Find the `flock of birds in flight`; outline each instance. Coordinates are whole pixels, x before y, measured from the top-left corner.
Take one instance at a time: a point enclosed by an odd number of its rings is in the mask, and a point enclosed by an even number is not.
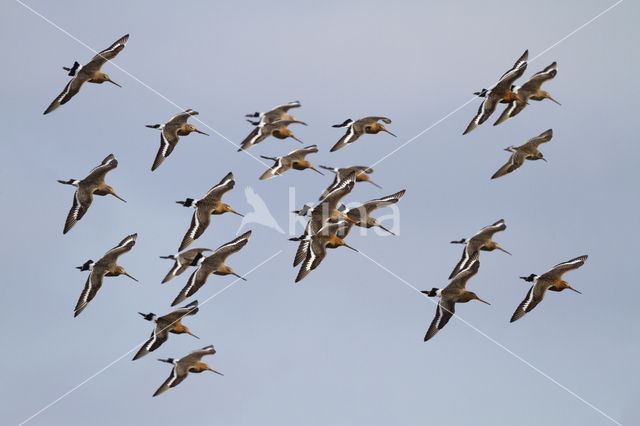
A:
[[[354,225],[367,228],[378,227],[395,236],[371,215],[375,210],[397,203],[404,196],[405,190],[347,209],[340,201],[352,191],[356,182],[368,182],[380,188],[368,175],[373,170],[365,165],[340,168],[319,166],[335,174],[333,182],[320,196],[316,206],[305,205],[292,213],[309,218],[303,234],[289,239],[298,243],[293,266],[301,265],[294,282],[300,282],[324,260],[328,250],[343,246],[358,251],[344,241]],[[177,203],[195,210],[188,228],[175,255],[160,256],[175,262],[161,283],[166,283],[185,272],[191,266],[197,267],[170,306],[174,306],[193,296],[206,282],[210,275],[231,275],[246,280],[226,264],[226,258],[242,249],[250,240],[251,230],[214,250],[206,248],[187,248],[206,231],[211,221],[211,216],[229,212],[243,217],[222,200],[223,195],[235,187],[234,174],[229,173],[200,199],[188,198]],[[471,238],[451,242],[464,245],[462,256],[449,277],[450,281],[446,287],[421,292],[428,296],[439,298],[435,316],[424,338],[428,340],[444,327],[455,312],[455,304],[476,300],[489,304],[466,288],[467,282],[479,271],[479,252],[498,250],[509,253],[492,240],[495,233],[506,230],[504,219],[483,228]],[[507,103],[506,108],[494,125],[502,123],[518,114],[533,100],[549,99],[557,103],[540,85],[556,76],[558,67],[555,62],[531,77],[520,88],[513,84],[527,69],[528,51],[490,88],[474,93],[483,99],[476,115],[462,134],[467,134],[490,118],[499,103]],[[82,180],[72,179],[58,182],[76,187],[72,205],[64,225],[64,235],[84,216],[92,203],[94,195],[111,195],[123,201],[105,181],[106,174],[117,167],[118,161],[111,153]],[[137,233],[126,237],[96,262],[89,260],[77,269],[90,272],[74,311],[74,316],[79,315],[93,299],[101,287],[104,277],[124,275],[138,281],[117,263],[119,257],[133,248],[136,242]],[[84,83],[114,83],[100,68],[124,49],[129,38],[126,34],[83,66],[76,61],[71,68],[63,67],[72,78],[61,93],[43,113],[48,114],[67,102],[78,93]],[[291,138],[301,143],[287,127],[292,124],[307,125],[289,114],[289,110],[302,106],[298,101],[276,106],[268,112],[257,112],[246,116],[255,129],[242,142],[238,151],[246,150],[272,136],[279,139]],[[518,320],[541,302],[547,290],[558,292],[567,289],[578,292],[561,278],[565,272],[581,267],[588,258],[584,255],[559,264],[539,276],[535,274],[520,278],[533,284],[511,317],[511,322]],[[198,301],[193,301],[162,316],[140,313],[143,318],[156,324],[150,337],[134,356],[136,360],[159,348],[168,339],[169,333],[194,335],[182,322],[183,318],[198,313]],[[189,108],[165,123],[146,126],[160,131],[160,147],[150,170],[156,170],[175,148],[180,138],[194,132],[207,135],[186,121],[199,113]],[[171,358],[159,360],[174,365],[170,375],[154,394],[158,395],[182,382],[188,374],[209,371],[220,374],[201,360],[204,356],[216,354],[214,347],[210,345],[177,359]],[[388,124],[392,121],[379,115],[355,120],[349,119],[333,127],[346,129],[345,133],[329,151],[333,152],[355,143],[363,134],[391,133],[381,122]],[[551,140],[553,132],[549,129],[520,146],[510,146],[504,150],[511,152],[510,160],[493,175],[492,179],[506,175],[523,165],[526,160],[545,160],[537,146]],[[322,175],[305,157],[318,152],[316,144],[292,151],[281,157],[261,156],[275,163],[260,176],[261,180],[273,178],[291,169],[300,170],[310,169]]]

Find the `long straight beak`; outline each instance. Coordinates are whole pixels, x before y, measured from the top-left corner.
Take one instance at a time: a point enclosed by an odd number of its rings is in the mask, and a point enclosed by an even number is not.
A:
[[[354,251],[358,252],[358,250],[345,243],[344,242],[344,246]]]
[[[561,105],[561,103],[560,103],[556,100],[550,96],[548,96],[546,97],[555,103],[559,105]]]
[[[491,304],[487,302],[482,299],[478,298],[477,299],[477,300],[484,303],[488,305],[489,305]]]
[[[357,225],[359,223],[353,219],[349,217],[345,214],[343,213],[342,215],[345,220],[353,224]]]
[[[546,162],[549,162],[543,157],[540,158],[540,159]]]
[[[391,231],[383,226],[382,225],[378,225],[380,228],[389,233],[390,233],[390,234],[395,236],[396,234]]]
[[[383,129],[384,132],[386,132],[391,135],[395,137],[397,137],[397,136],[386,129]]]
[[[200,339],[199,337],[189,331],[186,331],[186,333],[198,339]]]
[[[324,176],[324,174],[312,166],[310,167],[309,168]]]
[[[138,280],[132,276],[130,275],[126,272],[123,273],[123,274],[133,280],[137,282],[138,282]]]
[[[222,373],[218,372],[217,371],[210,368],[208,368],[208,371],[211,371],[222,376],[224,376]]]
[[[111,193],[113,196],[124,202],[126,202],[126,200],[125,200],[116,194],[115,193]]]
[[[302,144],[303,142],[293,135],[290,135],[291,138]]]
[[[510,255],[512,254],[501,247],[497,246],[496,248],[499,250],[504,252]]]
[[[243,281],[247,281],[247,279],[234,272],[231,273],[231,274],[243,280]]]
[[[581,292],[569,286],[567,288],[571,290],[580,294],[582,294]]]
[[[244,217],[244,215],[237,212],[231,209],[228,210],[233,213],[242,217]]]
[[[197,129],[194,129],[195,132],[205,135],[209,136],[210,135]]]
[[[380,189],[382,189],[382,187],[376,183],[369,179],[370,180],[366,180],[370,183]]]
[[[119,87],[123,87],[122,86],[115,82],[111,80],[106,80],[113,84]]]

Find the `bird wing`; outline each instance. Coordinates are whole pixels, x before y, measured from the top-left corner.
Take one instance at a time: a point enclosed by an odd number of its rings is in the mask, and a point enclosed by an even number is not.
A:
[[[244,150],[249,148],[261,142],[271,134],[266,133],[265,130],[264,125],[260,125],[252,130],[248,136],[244,139],[238,151]]]
[[[319,201],[321,201],[334,189],[335,189],[339,182],[340,182],[339,173],[335,173],[334,179],[330,186],[325,189],[319,198]]]
[[[106,268],[96,268],[95,265],[88,277],[83,290],[74,309],[74,317],[76,317],[85,309],[88,304],[95,296],[100,288],[101,288],[103,279],[107,272]]]
[[[289,103],[276,106],[266,113],[265,114],[276,112],[280,111],[284,113],[293,108],[297,108],[301,106],[301,103],[298,101],[294,101]]]
[[[493,125],[497,125],[502,123],[515,116],[527,106],[526,102],[522,102],[517,99],[513,99],[508,105]],[[520,89],[516,92],[520,95]]]
[[[295,267],[307,257],[308,252],[310,245],[310,239],[306,238],[303,238],[299,243],[294,259],[293,266]]]
[[[519,319],[534,308],[542,301],[546,292],[550,285],[544,285],[539,279],[529,290],[525,298],[519,305],[514,312],[509,322],[513,322]]]
[[[187,369],[191,367],[197,362],[201,360],[204,356],[209,355],[213,355],[217,352],[212,345],[199,349],[191,352],[187,355],[181,358],[177,363],[180,369],[185,368]]]
[[[178,372],[178,366],[175,364],[170,375],[160,387],[156,391],[153,395],[154,397],[159,395],[163,393],[169,389],[174,387],[181,383],[188,375],[188,370]]]
[[[496,222],[490,225],[484,227],[478,232],[469,240],[472,242],[480,242],[484,243],[496,233],[506,230],[506,224],[504,220],[505,219],[501,219]]]
[[[164,160],[166,158],[170,155],[179,141],[179,137],[177,133],[179,127],[173,126],[169,127],[165,126],[160,133],[160,146],[153,163],[151,170],[153,171],[159,167]]]
[[[508,161],[499,169],[492,175],[491,180],[505,175],[512,172],[523,165],[525,161],[526,157],[525,153],[521,151],[517,151],[512,153]]]
[[[279,105],[273,108],[269,111],[262,114],[261,118],[261,122],[266,124],[275,122],[281,120],[282,118],[290,109],[300,107],[301,105],[299,101],[297,101],[286,104]]]
[[[175,115],[165,124],[164,128],[170,127],[174,127],[178,128],[182,126],[182,125],[186,123],[189,117],[199,115],[199,113],[192,109],[187,109],[185,111]]]
[[[299,282],[309,274],[313,270],[319,265],[326,255],[326,247],[323,239],[317,238],[312,237],[309,249],[307,251],[307,255],[303,263],[295,280],[295,282]]]
[[[292,165],[291,159],[287,157],[278,157],[273,166],[267,170],[260,176],[259,180],[264,180],[272,178],[277,176],[291,169]]]
[[[552,283],[561,278],[563,274],[571,270],[576,269],[580,267],[584,264],[588,257],[587,255],[583,255],[562,263],[556,265],[550,270],[538,277],[538,281],[550,281]]]
[[[216,202],[220,201],[223,195],[227,192],[234,188],[235,182],[232,172],[229,172],[220,182],[209,190],[203,199],[209,202]]]
[[[107,252],[97,263],[100,262],[114,263],[117,261],[118,257],[132,249],[136,242],[137,234],[131,234],[123,239],[118,245]]]
[[[424,340],[425,342],[430,339],[435,335],[446,325],[455,312],[455,303],[450,300],[441,298],[437,306],[436,312],[435,316],[430,325],[425,335]]]
[[[317,145],[312,145],[299,149],[297,149],[289,153],[286,157],[288,157],[292,159],[293,160],[301,160],[305,159],[305,156],[309,154],[316,153],[318,152],[318,148]]]
[[[355,173],[351,173],[348,177],[340,181],[336,187],[315,207],[311,211],[310,231],[311,234],[315,234],[324,224],[329,218],[331,212],[337,208],[339,201],[351,191],[355,185],[356,175]]]
[[[480,265],[478,252],[477,251],[471,255],[464,269],[457,273],[450,282],[443,290],[443,292],[454,291],[458,291],[466,289],[466,284],[468,280],[477,274]]]
[[[515,63],[512,68],[503,74],[498,82],[492,90],[499,91],[503,92],[509,89],[515,81],[523,75],[527,67],[528,55],[528,49],[523,54]]]
[[[103,183],[105,177],[108,172],[118,167],[118,162],[114,155],[110,153],[102,162],[102,163],[90,171],[91,172],[82,180],[94,183],[94,184]]]
[[[206,258],[205,261],[206,263],[210,258],[212,263],[214,258],[218,261],[224,263],[228,256],[241,250],[248,242],[251,235],[251,231],[247,231],[247,232],[238,237],[231,241],[222,245],[211,255]]]
[[[80,89],[85,82],[89,79],[85,74],[76,74],[73,79],[70,80],[65,87],[58,97],[55,98],[45,111],[44,114],[48,114],[67,102],[80,91]]]
[[[162,323],[164,327],[170,330],[174,325],[184,317],[194,315],[199,312],[198,301],[196,300],[182,307],[178,308],[167,314],[157,319],[158,324]]]
[[[400,190],[402,191],[377,199],[371,200],[365,203],[361,206],[367,213],[367,215],[379,208],[380,208],[392,205],[396,203],[401,199],[405,192],[405,190]]]
[[[472,251],[468,241],[463,248],[463,250],[461,258],[452,271],[447,279],[451,279],[455,276],[461,271],[468,265],[469,260],[474,253],[477,253],[477,249]]]
[[[329,204],[329,209],[332,210],[336,208],[341,199],[351,192],[355,184],[356,178],[356,173],[350,173],[347,177],[340,181],[336,187],[325,197],[322,204],[327,203]]]
[[[86,74],[92,75],[101,68],[102,65],[107,61],[115,58],[120,51],[123,50],[128,40],[129,35],[127,34],[99,53],[93,57],[89,63],[82,67],[81,72],[88,73]]]
[[[168,337],[170,328],[165,325],[167,324],[161,324],[158,320],[152,332],[150,337],[143,345],[135,355],[133,360],[136,360],[159,348],[162,344],[168,340]]]
[[[356,131],[355,124],[357,122],[352,122],[348,124],[346,132],[339,140],[330,150],[330,152],[336,151],[346,146],[351,143],[355,142],[363,133],[364,130]]]
[[[543,70],[537,73],[530,77],[528,81],[519,88],[518,93],[523,99],[528,100],[530,96],[534,95],[539,90],[543,83],[555,77],[557,73],[557,63],[553,62],[552,64],[548,66]]]
[[[179,259],[176,259],[172,267],[169,272],[168,272],[164,278],[161,283],[165,283],[169,281],[179,275],[183,272],[188,268],[189,264],[183,265]]]
[[[476,115],[469,124],[462,135],[469,133],[479,125],[485,122],[491,115],[495,111],[496,107],[499,102],[501,98],[500,96],[491,91],[486,96],[480,106]]]
[[[537,149],[537,148],[540,144],[548,142],[552,139],[553,133],[552,129],[548,130],[533,138],[532,138],[525,143],[522,147],[523,148],[532,148]]]
[[[190,226],[184,236],[179,248],[179,250],[182,250],[189,246],[193,241],[201,236],[210,224],[211,218],[210,212],[208,210],[201,208],[197,208],[193,214]]]
[[[84,188],[79,188],[75,191],[72,206],[67,216],[64,227],[63,232],[65,234],[84,216],[91,204],[93,199],[93,195],[89,188],[83,187]]]
[[[171,302],[171,306],[175,306],[194,294],[205,284],[209,276],[213,271],[207,268],[203,268],[201,264],[197,270],[192,273],[187,282],[185,286],[176,297],[172,303]]]
[[[195,248],[186,251],[178,255],[171,270],[167,274],[161,283],[166,283],[175,277],[180,275],[188,269],[195,258],[199,254],[206,251],[212,251],[211,249],[201,248]]]
[[[392,122],[390,118],[378,116],[368,116],[356,121],[356,126],[360,126],[364,127],[371,124],[379,121],[383,121],[384,123],[389,124]]]

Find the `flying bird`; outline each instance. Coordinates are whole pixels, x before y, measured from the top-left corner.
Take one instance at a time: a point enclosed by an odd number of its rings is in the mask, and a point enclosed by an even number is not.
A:
[[[465,238],[457,241],[451,241],[452,244],[465,244],[461,259],[448,278],[451,279],[464,269],[466,269],[474,254],[480,250],[487,251],[492,251],[496,249],[500,250],[510,255],[511,254],[492,240],[494,234],[506,230],[506,225],[503,219],[501,219],[493,224],[485,227],[467,241]]]
[[[226,212],[230,212],[243,217],[243,215],[233,210],[228,204],[221,202],[222,196],[233,188],[235,184],[233,175],[230,171],[216,186],[212,187],[204,197],[199,200],[188,198],[184,201],[175,201],[185,207],[193,207],[195,211],[192,217],[191,223],[180,245],[178,251],[182,251],[187,247],[196,239],[200,237],[209,225],[213,214],[222,214]]]
[[[168,340],[169,333],[178,334],[186,333],[196,338],[199,338],[191,332],[188,327],[184,326],[181,321],[185,316],[194,315],[198,312],[198,302],[194,301],[182,307],[177,309],[163,316],[159,317],[152,313],[147,314],[139,313],[146,320],[154,322],[155,326],[150,337],[143,345],[132,360],[136,360],[155,350]]]
[[[245,115],[246,117],[259,118],[258,122],[247,120],[252,124],[256,126],[263,123],[268,124],[278,121],[283,120],[288,120],[297,121],[296,118],[288,114],[288,111],[293,108],[297,108],[301,106],[300,101],[295,101],[285,104],[279,105],[266,112],[257,112],[250,114]]]
[[[420,291],[430,297],[439,297],[440,299],[436,309],[436,313],[424,338],[425,342],[430,339],[435,335],[446,325],[455,312],[455,303],[466,303],[472,300],[477,300],[489,305],[489,303],[480,298],[473,292],[466,290],[466,285],[469,279],[476,275],[479,269],[479,262],[477,251],[469,260],[468,266],[457,274],[444,289],[433,288],[428,291]]]
[[[338,209],[338,204],[345,196],[349,194],[355,185],[356,173],[351,173],[318,204],[305,212],[299,211],[298,215],[308,215],[311,217],[305,229],[305,235],[312,235],[318,232],[324,225],[327,221],[335,222],[342,219],[355,223],[354,220],[346,216],[344,212]]]
[[[312,166],[312,164],[305,158],[307,154],[317,153],[318,151],[317,145],[312,145],[304,148],[295,150],[282,157],[273,157],[261,156],[262,158],[275,161],[275,163],[271,168],[266,171],[260,176],[260,180],[270,179],[279,175],[291,169],[300,170],[311,169],[322,175],[322,173]]]
[[[371,200],[356,207],[344,211],[344,215],[354,221],[344,221],[343,225],[337,233],[338,237],[345,238],[353,225],[366,228],[378,227],[391,234],[395,235],[394,233],[380,224],[377,219],[370,216],[376,209],[390,206],[397,203],[401,199],[405,192],[404,189],[396,193],[377,199]]]
[[[173,358],[163,359],[158,359],[160,361],[173,364],[173,368],[170,376],[165,381],[156,391],[153,395],[155,397],[176,386],[182,382],[187,377],[189,373],[200,373],[206,371],[211,371],[222,376],[223,374],[213,369],[201,360],[205,355],[214,355],[216,352],[212,344],[201,349],[193,351],[187,355],[177,360]]]
[[[495,110],[498,103],[503,102],[510,102],[515,99],[526,103],[521,96],[513,91],[513,83],[522,76],[526,69],[528,57],[528,49],[516,62],[512,68],[503,75],[493,88],[489,89],[482,89],[482,91],[473,93],[476,95],[484,98],[480,106],[476,115],[469,124],[463,134],[464,135],[470,132],[478,126],[485,122],[492,114]]]
[[[113,154],[110,154],[82,180],[71,179],[67,180],[58,180],[59,183],[75,186],[77,188],[75,192],[72,207],[68,214],[62,234],[66,234],[86,213],[93,201],[93,195],[105,196],[106,195],[112,195],[124,202],[127,202],[116,194],[112,188],[104,182],[106,174],[117,167],[118,162]]]
[[[589,256],[583,255],[557,265],[547,272],[540,276],[532,274],[527,277],[519,277],[523,280],[534,283],[529,290],[525,298],[516,309],[511,318],[510,322],[514,322],[522,317],[533,309],[542,301],[547,290],[559,292],[565,289],[569,289],[575,292],[580,293],[579,291],[571,287],[566,281],[562,280],[563,274],[571,270],[577,269],[583,265]]]
[[[494,179],[505,175],[512,172],[522,166],[526,160],[542,160],[546,162],[546,160],[538,149],[539,144],[548,142],[552,139],[553,133],[552,129],[550,129],[529,140],[524,144],[520,146],[509,146],[504,150],[512,153],[508,161],[499,170],[495,172],[491,179]]]
[[[259,123],[255,129],[245,138],[238,150],[239,151],[245,150],[261,142],[270,136],[280,139],[285,139],[290,137],[300,143],[302,143],[302,141],[295,137],[292,132],[287,127],[292,124],[301,124],[306,126],[306,123],[295,120],[280,120],[270,123]]]
[[[175,306],[194,294],[204,285],[211,274],[222,275],[233,275],[245,281],[247,280],[238,274],[225,264],[226,259],[232,254],[241,250],[247,243],[251,234],[250,230],[237,238],[221,246],[213,253],[205,257],[201,254],[197,255],[192,264],[198,267],[196,271],[192,273],[185,286],[171,304],[171,306]]]
[[[535,74],[524,84],[520,87],[512,89],[522,100],[512,99],[494,125],[501,124],[521,112],[528,104],[529,100],[541,101],[545,99],[549,99],[559,105],[561,104],[553,98],[549,93],[541,89],[542,84],[549,80],[553,79],[557,73],[557,63],[554,62],[542,71]]]
[[[373,172],[372,168],[365,166],[351,166],[343,168],[336,168],[320,165],[321,168],[331,171],[335,174],[334,180],[330,186],[324,191],[319,198],[320,201],[335,188],[336,188],[341,181],[351,173],[356,173],[356,182],[360,182],[364,181],[370,183],[378,188],[382,187],[374,182],[367,175]]]
[[[90,270],[90,272],[82,292],[74,310],[74,317],[76,317],[85,309],[88,304],[95,296],[101,287],[105,276],[115,276],[124,275],[137,282],[138,280],[127,273],[125,269],[117,264],[118,257],[131,250],[135,244],[137,238],[137,234],[132,234],[123,239],[118,245],[110,250],[101,258],[96,262],[89,260],[77,268],[82,271]]]
[[[172,153],[179,140],[179,136],[186,136],[193,132],[209,136],[208,134],[197,129],[194,125],[187,123],[189,117],[200,114],[192,109],[189,109],[172,117],[168,122],[164,124],[146,125],[146,127],[161,130],[160,146],[151,169],[153,171],[158,168],[163,161]]]
[[[165,259],[169,259],[174,260],[174,265],[162,281],[162,283],[166,283],[175,277],[180,275],[188,269],[188,268],[193,262],[196,256],[204,252],[209,252],[213,250],[206,248],[193,248],[180,253],[174,255],[160,256],[160,258]]]
[[[80,91],[82,85],[86,82],[101,84],[106,81],[114,84],[119,87],[122,87],[110,79],[108,75],[99,71],[105,62],[116,57],[119,52],[123,50],[128,40],[129,36],[128,34],[118,40],[106,49],[94,56],[90,62],[83,66],[76,62],[71,68],[63,67],[63,69],[69,72],[68,75],[73,77],[65,87],[63,91],[49,106],[43,113],[48,114],[67,102]]]
[[[356,141],[361,136],[364,134],[376,134],[382,131],[396,137],[396,135],[387,130],[385,126],[377,121],[382,121],[387,124],[391,123],[391,119],[384,117],[370,116],[354,121],[350,119],[345,120],[343,123],[334,125],[331,127],[338,128],[346,127],[347,129],[345,135],[329,150],[332,152],[336,151]]]
[[[344,240],[336,235],[338,231],[343,225],[344,220],[333,223],[327,223],[316,234],[308,234],[298,238],[293,238],[290,240],[301,240],[294,262],[294,267],[300,262],[299,258],[303,257],[304,261],[294,282],[299,282],[318,266],[326,256],[326,252],[327,248],[335,248],[343,246],[355,251],[358,251],[344,242]]]

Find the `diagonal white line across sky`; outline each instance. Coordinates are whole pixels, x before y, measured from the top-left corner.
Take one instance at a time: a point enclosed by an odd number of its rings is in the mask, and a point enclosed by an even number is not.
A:
[[[135,350],[140,348],[147,340],[146,337],[145,339],[128,350],[118,357],[67,391],[21,422],[18,426],[21,426],[29,422],[83,386],[113,366]],[[240,278],[237,278],[217,292],[210,296],[201,303],[199,305],[200,308],[241,280]],[[247,276],[282,253],[281,249],[251,269],[243,275]]]
[[[149,85],[133,74],[122,67],[112,60],[111,59],[110,63],[115,67],[140,84],[170,104],[182,112],[187,109],[181,106],[154,88]],[[15,1],[63,33],[95,54],[100,53],[84,42],[79,39],[69,32],[34,9],[20,0]],[[213,127],[206,123],[196,116],[192,116],[192,119],[200,123],[225,140],[237,148],[240,148],[240,146]],[[241,151],[245,153],[263,165],[269,167],[269,165],[256,156],[246,150]]]
[[[475,100],[478,96],[474,96],[468,100],[417,134],[382,157],[371,165],[372,168],[388,158],[414,141],[440,124],[452,116]],[[593,17],[539,53],[527,62],[531,63],[566,40],[616,7],[625,0],[618,0],[618,1]],[[493,87],[497,82],[497,81],[492,84],[484,87]]]
[[[544,377],[597,412],[615,424],[622,426],[622,424],[594,405],[540,369],[536,367],[531,363],[502,344],[466,320],[456,313],[451,314],[466,325],[515,358],[532,369],[537,373]],[[404,284],[417,292],[422,296],[426,298],[437,306],[438,302],[436,300],[425,295],[416,287],[383,265],[361,251],[358,251],[361,255],[385,271]]]

